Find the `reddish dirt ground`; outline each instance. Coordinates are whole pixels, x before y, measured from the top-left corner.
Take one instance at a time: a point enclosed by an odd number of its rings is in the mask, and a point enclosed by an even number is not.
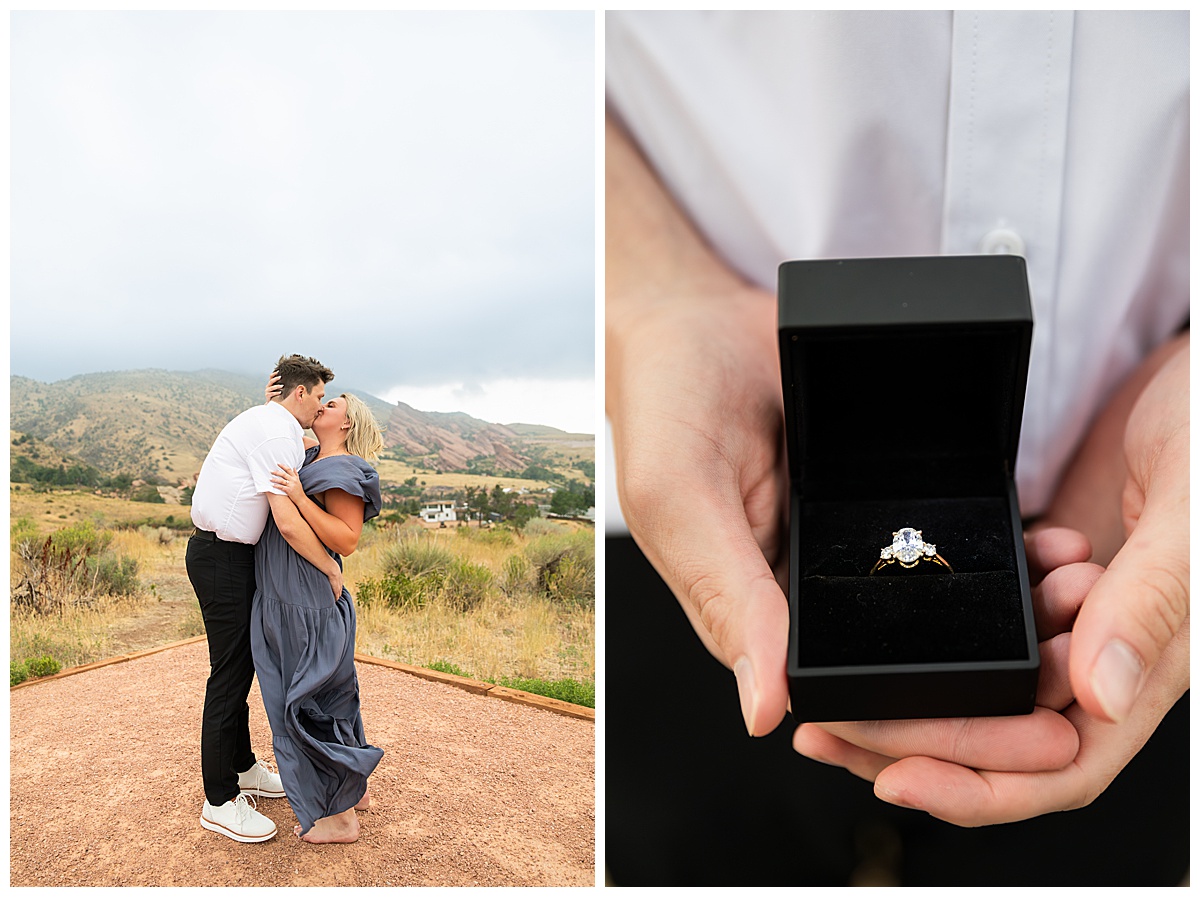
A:
[[[290,833],[296,821],[285,799],[259,801],[259,808],[277,823],[279,835],[262,844],[241,844],[201,828],[198,820],[203,799],[199,770],[199,729],[208,664],[203,641],[12,691],[11,696],[10,886],[448,886],[595,885],[595,724],[480,695],[371,664],[358,664],[367,736],[386,753],[371,780],[372,810],[360,814],[361,838],[351,845],[308,845]],[[250,694],[252,743],[259,757],[274,762],[257,683]]]

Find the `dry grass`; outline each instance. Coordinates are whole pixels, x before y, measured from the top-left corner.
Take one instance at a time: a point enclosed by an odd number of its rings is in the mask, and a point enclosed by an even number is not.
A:
[[[152,647],[203,633],[203,623],[193,595],[180,589],[180,578],[186,587],[186,574],[182,575],[184,540],[175,538],[166,543],[159,530],[144,527],[139,530],[112,530],[109,549],[117,555],[136,559],[142,587],[133,595],[92,595],[85,601],[65,601],[48,614],[10,605],[10,657],[18,662],[48,654],[65,667],[88,663],[131,650]],[[22,562],[16,551],[10,549],[10,582],[14,588],[22,577]]]
[[[453,553],[456,558],[490,571],[492,577],[481,600],[469,611],[457,610],[452,603],[434,600],[419,608],[391,609],[359,602],[358,651],[422,666],[450,663],[478,678],[522,678],[595,680],[595,603],[554,600],[537,593],[532,579],[517,586],[504,573],[507,559],[522,553],[534,538],[502,529],[426,529],[414,521],[401,527],[365,530],[359,551],[346,559],[346,581],[356,596],[358,582],[380,574],[388,547],[403,538],[424,539]],[[99,596],[87,606],[64,607],[49,615],[15,610],[10,613],[10,652],[15,661],[48,654],[67,667],[204,633],[203,622],[184,567],[187,538],[152,526],[112,530],[111,550],[136,560],[144,588],[138,595],[121,598]],[[162,512],[164,505],[146,505],[72,493],[23,494],[24,505],[39,508],[38,500],[53,498],[54,522],[34,520],[40,532],[46,533],[80,521],[99,520],[108,525],[144,519],[146,507]],[[593,531],[578,524],[536,522],[531,532],[550,532]],[[11,554],[13,587],[20,578],[20,562]],[[13,501],[14,520],[23,506]]]
[[[346,560],[346,578],[353,592],[364,579],[380,576],[389,547],[405,540],[423,540],[443,548],[462,561],[488,569],[492,575],[492,584],[477,605],[467,611],[458,610],[451,602],[432,597],[424,606],[395,609],[358,601],[358,651],[422,666],[438,663],[450,663],[477,678],[492,679],[504,677],[591,680],[595,677],[595,604],[548,599],[529,587],[504,589],[506,560],[523,552],[531,538],[507,529],[480,530],[468,529],[427,530],[414,525],[365,534],[360,550]],[[564,533],[581,529],[578,525],[557,524]]]
[[[129,525],[150,519],[160,523],[170,516],[180,525],[190,525],[189,508],[177,505],[136,502],[105,496],[99,496],[84,490],[56,490],[48,492],[36,492],[27,484],[10,484],[10,516],[13,521],[25,516],[33,521],[41,532],[46,534],[75,523],[91,521],[103,526]]]
[[[421,666],[448,662],[479,679],[520,678],[593,680],[594,676],[594,610],[574,609],[569,613],[543,599],[531,599],[519,604],[491,595],[470,612],[464,613],[437,602],[420,609],[395,611],[374,607],[359,607],[357,651]]]
[[[428,469],[405,462],[385,459],[379,461],[376,466],[382,482],[399,484],[414,476],[428,489],[444,487],[454,490],[459,490],[472,486],[490,491],[496,486],[518,488],[523,487],[533,491],[543,491],[551,484],[540,481],[522,479],[508,474],[498,474],[494,476],[487,476],[458,472],[439,473],[435,472],[422,472]]]

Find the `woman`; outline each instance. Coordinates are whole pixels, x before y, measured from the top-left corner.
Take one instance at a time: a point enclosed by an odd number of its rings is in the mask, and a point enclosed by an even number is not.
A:
[[[359,827],[355,811],[368,806],[367,778],[382,758],[383,751],[365,742],[354,661],[356,614],[349,590],[333,600],[326,576],[292,550],[270,517],[256,550],[257,589],[252,606],[251,637],[254,664],[272,731],[275,756],[287,796],[299,821],[293,832],[310,843],[348,843],[357,839]],[[318,440],[306,439],[306,457],[300,472],[281,466],[272,482],[294,502],[301,514],[337,561],[355,550],[364,522],[380,513],[379,477],[370,464],[382,447],[382,436],[367,406],[355,396],[344,394],[326,402],[311,427]],[[270,399],[274,376],[266,389]]]

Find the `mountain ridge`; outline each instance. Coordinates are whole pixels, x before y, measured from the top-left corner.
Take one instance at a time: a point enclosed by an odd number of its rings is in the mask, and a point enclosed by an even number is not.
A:
[[[247,408],[262,401],[264,382],[252,377],[218,369],[180,371],[152,368],[79,374],[50,384],[13,373],[10,377],[10,430],[28,434],[107,473],[118,473],[182,484],[193,482],[209,446],[226,423]],[[390,403],[362,390],[342,389],[335,378],[330,393],[351,392],[364,400],[383,430],[386,449],[440,470],[490,469],[509,472],[523,470],[538,453],[528,450],[537,437],[595,439],[591,434],[574,434],[537,424],[502,425],[480,420],[462,412],[424,412],[403,403]]]

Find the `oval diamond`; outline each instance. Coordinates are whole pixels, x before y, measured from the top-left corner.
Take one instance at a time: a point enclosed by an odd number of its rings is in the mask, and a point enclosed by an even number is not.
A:
[[[892,548],[893,555],[903,563],[912,563],[918,560],[924,552],[924,544],[919,531],[906,527],[895,533]]]

